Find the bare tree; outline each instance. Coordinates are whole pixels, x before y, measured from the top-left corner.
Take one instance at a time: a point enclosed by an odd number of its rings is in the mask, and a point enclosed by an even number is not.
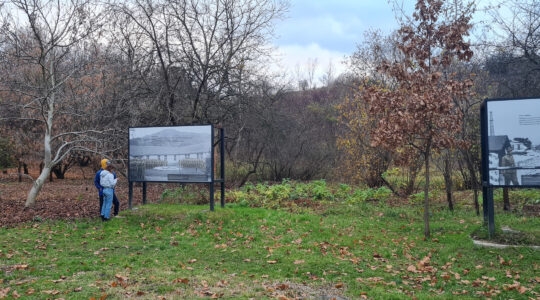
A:
[[[99,31],[101,25],[99,21],[105,19],[99,6],[89,0],[54,1],[36,0],[12,0],[4,2],[2,12],[2,26],[0,26],[0,36],[4,44],[1,50],[2,55],[5,59],[1,61],[2,78],[0,84],[4,96],[1,105],[17,114],[10,116],[2,115],[2,120],[30,120],[40,125],[35,129],[41,132],[43,141],[42,171],[29,190],[25,206],[32,206],[45,181],[54,167],[74,150],[90,150],[89,145],[99,143],[99,137],[92,128],[74,126],[68,130],[65,125],[83,117],[82,111],[73,104],[66,89],[77,73],[86,65],[77,52],[91,36]]]
[[[116,26],[115,43],[124,48],[123,52],[132,64],[132,77],[140,86],[137,97],[153,110],[154,118],[161,124],[222,123],[235,115],[230,113],[237,109],[240,102],[246,99],[241,87],[264,68],[263,60],[270,52],[266,45],[273,32],[273,22],[282,16],[288,6],[287,2],[279,0],[254,1],[250,0],[226,0],[214,1],[178,0],[148,1],[140,0],[116,4],[113,8],[116,13],[115,20],[123,26]],[[139,119],[149,125],[151,119]]]
[[[536,0],[512,0],[508,1],[501,1],[486,10],[491,16],[491,22],[489,23],[491,36],[487,37],[484,43],[489,46],[494,50],[505,48],[511,53],[525,58],[538,66],[540,63],[540,2]]]
[[[493,86],[496,87],[495,94],[491,97],[524,97],[537,96],[540,92],[540,39],[540,2],[536,0],[512,0],[499,2],[487,7],[486,11],[491,18],[485,31],[489,33],[482,37],[483,41],[481,43],[487,50],[485,61],[485,69],[489,71]]]

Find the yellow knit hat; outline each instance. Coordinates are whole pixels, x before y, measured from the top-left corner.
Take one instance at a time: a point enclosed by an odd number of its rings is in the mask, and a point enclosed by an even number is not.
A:
[[[104,169],[107,167],[107,163],[110,161],[107,159],[102,159],[100,165],[101,163],[101,168]]]

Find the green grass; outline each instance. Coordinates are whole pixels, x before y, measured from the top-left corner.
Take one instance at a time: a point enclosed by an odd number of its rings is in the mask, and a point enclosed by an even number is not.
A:
[[[121,217],[104,223],[97,219],[70,221],[45,221],[23,224],[15,228],[0,228],[0,299],[198,299],[218,298],[237,299],[323,299],[338,296],[350,299],[453,299],[457,297],[464,299],[538,299],[540,295],[540,251],[527,247],[500,249],[475,246],[470,237],[472,233],[481,231],[483,220],[475,215],[470,207],[462,206],[450,213],[442,206],[434,206],[431,219],[432,239],[424,240],[421,206],[390,207],[383,202],[323,202],[324,207],[314,212],[309,209],[271,209],[247,206],[240,203],[209,211],[206,205],[150,204],[120,213]],[[538,234],[540,219],[496,212],[497,227],[506,226],[519,230],[533,229],[533,235]],[[290,190],[264,190],[276,198]],[[319,194],[328,197],[325,187],[319,182]]]

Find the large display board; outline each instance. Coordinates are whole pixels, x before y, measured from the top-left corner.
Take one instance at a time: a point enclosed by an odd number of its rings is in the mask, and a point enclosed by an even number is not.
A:
[[[212,183],[213,175],[213,129],[212,125],[149,127],[139,127],[129,128],[129,182],[174,182],[197,183]]]
[[[484,170],[488,172],[487,184],[492,187],[508,187],[512,186],[533,187],[540,187],[540,98],[529,98],[525,99],[486,99],[482,111],[482,129]]]

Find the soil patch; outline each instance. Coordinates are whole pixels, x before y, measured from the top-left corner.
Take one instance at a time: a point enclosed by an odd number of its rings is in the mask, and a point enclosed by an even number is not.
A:
[[[0,179],[0,227],[12,227],[24,222],[64,219],[97,218],[100,216],[98,194],[93,184],[93,178],[87,179],[58,179],[45,183],[37,198],[34,206],[26,208],[25,204],[27,195],[32,185],[32,181],[26,178],[20,183],[15,176],[2,175]],[[120,200],[120,211],[128,209],[128,184],[126,178],[121,178],[115,192]],[[159,184],[147,184],[147,204],[158,200],[166,186]],[[142,204],[142,189],[135,184],[132,202],[132,207]]]

